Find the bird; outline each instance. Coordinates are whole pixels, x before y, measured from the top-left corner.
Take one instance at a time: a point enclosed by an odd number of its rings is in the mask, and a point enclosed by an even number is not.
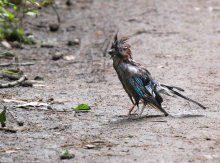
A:
[[[124,89],[133,104],[131,108],[129,109],[128,116],[130,116],[136,105],[137,109],[134,113],[139,110],[139,104],[143,103],[143,105],[138,115],[141,116],[146,106],[151,106],[154,108],[158,109],[166,116],[170,115],[166,111],[162,106],[163,99],[161,94],[163,94],[174,97],[178,96],[186,100],[196,104],[202,108],[202,109],[206,109],[206,107],[194,100],[180,93],[184,91],[184,89],[175,86],[171,86],[159,83],[158,81],[154,79],[149,71],[139,63],[135,61],[132,57],[131,46],[127,43],[128,37],[123,37],[119,40],[117,34],[115,34],[111,47],[108,51],[108,53],[113,61],[113,66]]]

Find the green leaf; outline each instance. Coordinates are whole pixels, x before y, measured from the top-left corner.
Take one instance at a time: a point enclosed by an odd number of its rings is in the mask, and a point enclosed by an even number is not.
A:
[[[12,5],[13,9],[16,10],[17,10],[17,6],[13,4]]]
[[[24,30],[21,28],[14,28],[11,34],[8,39],[12,41],[15,41],[24,42],[25,38]]]
[[[34,10],[26,12],[26,15],[33,17],[36,17],[38,13],[38,11],[37,10]]]
[[[11,75],[15,75],[19,73],[12,71],[4,69],[2,70],[0,70],[0,72]]]
[[[74,108],[74,107],[72,108],[76,111],[87,111],[91,109],[89,105],[87,104],[79,104],[78,106]]]
[[[12,22],[12,20],[13,22],[15,17],[14,14],[6,10],[5,10],[3,14],[6,18],[7,17],[8,20]]]
[[[6,117],[6,107],[4,105],[4,109],[0,114],[0,122],[2,127],[5,127]]]
[[[61,156],[65,156],[69,155],[69,151],[66,149],[61,152]]]
[[[75,157],[75,155],[70,153],[67,149],[66,149],[62,151],[60,157],[60,159],[70,159]]]

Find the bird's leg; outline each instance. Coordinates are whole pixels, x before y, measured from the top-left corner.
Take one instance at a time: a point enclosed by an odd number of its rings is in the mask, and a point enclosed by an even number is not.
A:
[[[142,114],[146,105],[144,102],[144,105],[143,105],[141,110],[139,114],[139,116],[140,118]]]
[[[158,105],[158,107],[156,107],[153,105],[151,105],[152,107],[158,109],[163,113],[164,113],[165,117],[166,116],[170,115],[161,107],[163,106]]]
[[[129,110],[128,115],[131,115],[131,113],[133,110],[135,106],[135,104],[133,104],[133,105]]]
[[[164,112],[163,112],[166,117],[169,115],[164,109]]]
[[[161,107],[160,106],[159,110],[164,113],[165,117],[166,116],[170,115]]]
[[[136,114],[137,114],[137,113],[139,110],[139,105],[137,108],[133,113]]]
[[[138,106],[136,110],[135,109],[134,114],[138,114],[137,113],[139,110],[139,106],[137,105]],[[139,103],[140,104],[144,103],[142,99]]]

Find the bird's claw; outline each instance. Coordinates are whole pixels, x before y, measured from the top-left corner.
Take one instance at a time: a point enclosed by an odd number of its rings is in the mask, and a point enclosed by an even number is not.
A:
[[[136,113],[132,113],[134,114],[128,114],[128,118],[131,118],[138,117],[138,114]]]

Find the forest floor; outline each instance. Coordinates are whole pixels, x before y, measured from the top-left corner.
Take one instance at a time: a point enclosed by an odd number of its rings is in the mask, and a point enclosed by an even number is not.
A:
[[[30,46],[23,45],[23,49],[14,49],[13,53],[17,53],[20,63],[30,62],[34,65],[18,66],[27,76],[32,81],[37,75],[44,80],[32,87],[15,87],[0,90],[0,98],[7,107],[9,112],[19,121],[23,122],[24,126],[18,126],[8,113],[7,127],[17,129],[16,133],[0,131],[0,162],[148,162],[159,162],[163,163],[178,162],[220,162],[220,53],[220,0],[183,0],[135,0],[112,0],[108,1],[94,0],[78,0],[72,2],[72,6],[67,6],[64,1],[57,1],[57,10],[61,18],[61,26],[57,32],[51,32],[48,27],[56,21],[56,16],[50,7],[42,9],[38,18],[26,18],[24,23],[27,31],[35,36],[38,44]],[[152,109],[145,109],[142,118],[129,118],[125,116],[131,106],[131,102],[122,87],[112,66],[112,61],[105,50],[112,36],[119,29],[119,36],[130,36],[129,42],[132,47],[133,58],[147,68],[155,78],[162,83],[178,86],[185,89],[184,94],[198,101],[207,106],[206,110],[179,98],[165,97],[163,105],[166,111],[173,116],[164,117],[159,111]],[[91,107],[90,112],[80,113],[75,113],[71,108],[81,103],[88,103]],[[23,102],[34,102],[49,103],[50,107],[43,106],[35,107],[28,106],[21,108],[17,106]],[[76,156],[69,160],[60,160],[60,152],[67,149]],[[63,55],[62,59],[53,60],[54,55]],[[8,60],[0,59],[1,64]],[[6,51],[2,46],[0,51]],[[5,82],[2,78],[1,82]]]

